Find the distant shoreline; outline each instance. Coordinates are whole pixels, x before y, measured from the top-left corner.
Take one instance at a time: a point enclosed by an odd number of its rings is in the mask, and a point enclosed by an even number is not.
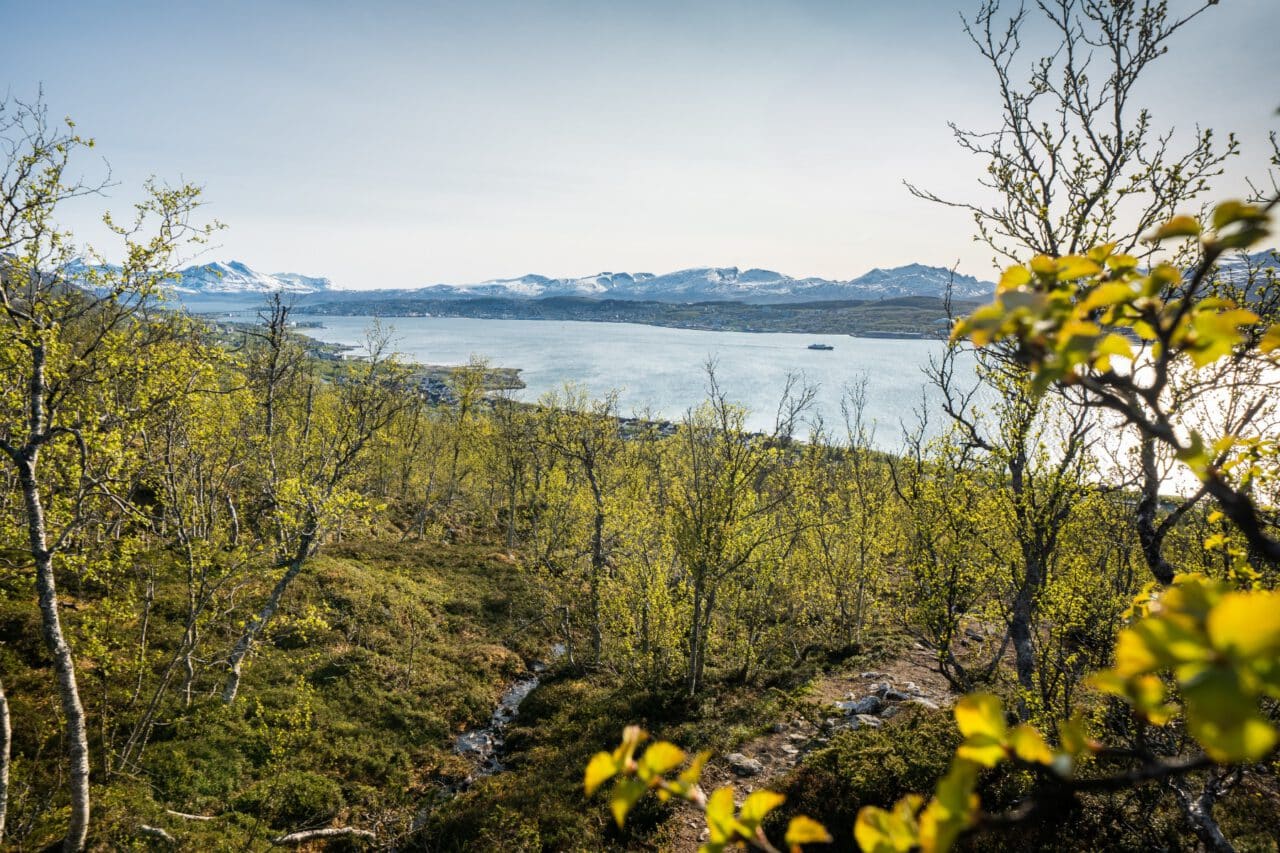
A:
[[[528,300],[488,297],[462,300],[418,299],[413,298],[300,302],[296,314],[309,317],[368,315],[389,318],[445,318],[622,323],[703,331],[837,335],[876,339],[943,340],[950,326],[944,301],[934,297],[902,297],[880,300],[849,300],[803,303],[763,304],[728,302],[675,303],[558,297]],[[970,303],[957,303],[953,308],[958,314],[969,310]]]

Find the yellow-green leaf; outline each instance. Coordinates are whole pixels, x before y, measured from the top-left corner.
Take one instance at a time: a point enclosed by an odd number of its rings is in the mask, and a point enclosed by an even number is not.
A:
[[[1053,760],[1053,754],[1043,737],[1039,732],[1030,726],[1023,724],[1014,728],[1010,734],[1009,741],[1016,757],[1025,762],[1040,764],[1050,764]]]
[[[995,766],[1007,757],[1007,749],[1003,739],[980,734],[971,736],[964,741],[957,749],[956,756],[960,758],[988,768]]]
[[[767,814],[782,803],[785,799],[785,795],[766,790],[759,790],[748,795],[740,808],[738,820],[750,830],[754,831],[763,821]]]
[[[590,796],[606,781],[611,778],[618,772],[618,768],[611,754],[607,752],[598,752],[589,762],[586,769],[584,783],[586,795]]]
[[[1031,280],[1031,273],[1026,267],[1020,266],[1012,266],[1004,271],[998,284],[997,292],[1002,292],[1023,286]]]
[[[707,801],[705,812],[711,842],[725,842],[731,840],[736,836],[737,823],[734,817],[734,811],[735,807],[732,788],[726,786],[718,789],[711,794]]]
[[[1000,699],[992,694],[982,693],[971,693],[958,700],[954,709],[954,715],[961,734],[967,737],[985,735],[1001,741],[1005,738],[1006,728],[1003,707]]]
[[[619,828],[623,827],[626,815],[647,789],[647,785],[642,780],[635,778],[623,778],[618,781],[611,794],[610,806],[612,813]]]
[[[1158,241],[1176,238],[1195,237],[1201,233],[1201,226],[1195,218],[1187,215],[1178,215],[1157,228],[1149,238],[1153,241]]]
[[[1095,261],[1085,257],[1074,255],[1070,255],[1058,259],[1056,266],[1056,276],[1059,281],[1068,281],[1095,276],[1102,271],[1102,267]]]
[[[1215,648],[1244,658],[1280,655],[1280,592],[1234,592],[1226,594],[1210,612],[1207,621],[1208,634]]]
[[[1115,282],[1111,282],[1103,284],[1091,289],[1080,304],[1080,310],[1088,312],[1097,309],[1130,302],[1136,298],[1137,294],[1129,284]]]
[[[819,843],[831,843],[834,839],[822,824],[804,815],[800,815],[792,818],[789,822],[785,837],[785,843],[794,851],[799,851],[802,844]]]
[[[650,778],[660,776],[680,765],[685,759],[686,755],[683,750],[668,742],[658,741],[649,746],[641,758],[639,763],[645,777]]]
[[[855,839],[864,853],[905,853],[918,845],[918,830],[913,820],[909,823],[903,820],[900,814],[892,813],[873,806],[860,808],[855,824]],[[918,803],[920,798],[916,797],[914,801]]]

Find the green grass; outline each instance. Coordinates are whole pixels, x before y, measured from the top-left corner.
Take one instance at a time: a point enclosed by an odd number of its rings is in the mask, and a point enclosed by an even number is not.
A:
[[[193,706],[164,714],[138,769],[106,779],[94,764],[96,811],[92,843],[107,850],[139,846],[138,823],[162,826],[192,849],[259,849],[275,834],[334,821],[378,828],[383,837],[407,836],[415,814],[447,783],[466,776],[471,766],[452,749],[458,731],[486,720],[504,686],[526,670],[524,659],[544,655],[549,641],[539,630],[522,574],[489,545],[443,545],[374,541],[333,546],[315,560],[288,592],[283,610],[247,669],[239,700],[229,709],[215,696],[221,674],[212,667]],[[23,847],[37,847],[57,840],[66,814],[55,780],[34,775],[60,748],[51,672],[39,646],[33,607],[23,596],[21,579],[13,578],[0,601],[0,660],[15,716],[15,791],[28,784],[53,788],[13,803],[11,828],[24,833]],[[175,633],[181,588],[158,589],[153,649],[162,656]],[[101,719],[102,700],[95,693],[95,669],[83,654],[80,680],[92,725]],[[66,609],[72,636],[96,605],[86,597]],[[125,648],[137,625],[124,621],[105,630]],[[166,816],[165,809],[220,816],[203,824]],[[205,655],[224,654],[230,635],[209,638]],[[122,697],[111,696],[111,715],[121,714]],[[101,734],[95,730],[94,757],[101,756]]]

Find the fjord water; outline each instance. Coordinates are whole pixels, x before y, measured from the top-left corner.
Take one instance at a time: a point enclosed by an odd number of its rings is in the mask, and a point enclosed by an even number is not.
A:
[[[819,387],[814,409],[832,430],[841,430],[840,399],[847,384],[867,377],[866,420],[876,422],[876,444],[887,450],[900,446],[901,423],[914,424],[926,385],[923,367],[943,350],[940,341],[854,338],[849,336],[705,331],[617,323],[405,317],[381,319],[382,327],[391,329],[396,350],[416,362],[440,365],[464,364],[473,356],[485,358],[492,366],[520,368],[527,387],[516,398],[530,401],[569,382],[580,384],[595,396],[617,389],[622,415],[648,410],[656,417],[674,420],[706,397],[706,360],[715,359],[719,381],[731,400],[748,407],[750,429],[769,430],[789,372]],[[375,318],[367,316],[325,316],[324,328],[300,330],[320,340],[360,347]],[[831,351],[808,350],[810,343],[829,343]]]

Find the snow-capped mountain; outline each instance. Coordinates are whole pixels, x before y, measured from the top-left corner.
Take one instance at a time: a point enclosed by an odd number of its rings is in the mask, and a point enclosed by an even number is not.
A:
[[[438,298],[469,298],[488,296],[515,298],[535,298],[569,296],[672,302],[723,301],[773,303],[847,299],[874,299],[907,296],[943,296],[952,275],[946,268],[913,264],[892,269],[875,269],[857,278],[845,281],[816,278],[796,278],[770,270],[708,267],[683,270],[664,274],[610,272],[579,278],[552,278],[533,274],[511,279],[496,279],[468,285],[433,285],[414,291],[415,295]],[[995,284],[956,273],[952,291],[958,299],[984,298],[993,292]]]
[[[190,266],[180,271],[180,278],[167,285],[177,294],[230,296],[259,294],[278,291],[287,293],[306,294],[330,290],[331,282],[328,278],[306,276],[294,273],[262,274],[237,261],[229,261]],[[69,281],[83,284],[89,277],[90,266],[78,259],[63,267],[61,273]],[[97,270],[115,270],[119,267],[96,266]]]
[[[328,278],[306,276],[295,273],[266,274],[255,271],[242,262],[230,261],[193,266],[183,269],[180,278],[174,285],[174,290],[183,293],[222,294],[252,294],[278,291],[293,293],[311,293],[331,289],[331,283]]]

